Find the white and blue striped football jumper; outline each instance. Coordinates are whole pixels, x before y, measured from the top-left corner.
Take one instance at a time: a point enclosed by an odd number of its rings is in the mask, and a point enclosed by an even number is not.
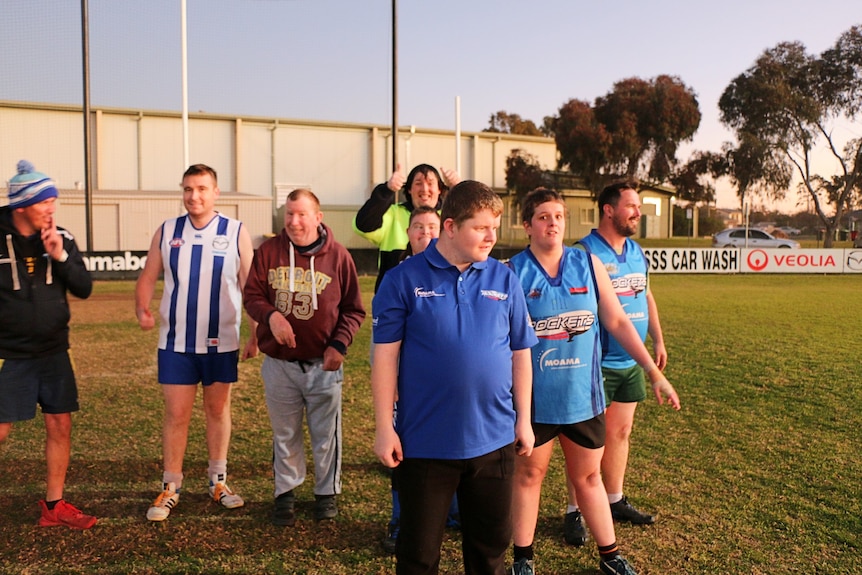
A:
[[[241,288],[239,281],[240,258],[238,239],[241,222],[218,214],[202,229],[195,228],[187,215],[165,221],[162,227],[161,250],[165,270],[164,279],[164,291],[160,306],[160,329],[159,348],[180,353],[210,354],[235,351],[239,349],[239,336],[241,317]]]

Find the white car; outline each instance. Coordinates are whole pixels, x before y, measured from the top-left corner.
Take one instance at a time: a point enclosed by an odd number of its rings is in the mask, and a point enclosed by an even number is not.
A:
[[[713,236],[712,241],[714,247],[785,248],[791,248],[798,249],[801,245],[794,240],[777,238],[762,230],[753,228],[736,227],[738,228],[729,228],[717,233]],[[746,230],[748,233],[748,239],[746,244]]]
[[[789,226],[782,226],[776,229],[780,230],[789,236],[793,236],[800,235],[801,231],[800,229]]]

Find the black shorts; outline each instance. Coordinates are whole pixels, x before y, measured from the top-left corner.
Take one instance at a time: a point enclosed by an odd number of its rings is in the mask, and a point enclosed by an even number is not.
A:
[[[606,433],[605,414],[603,413],[594,418],[574,424],[556,424],[532,423],[535,439],[534,447],[538,447],[552,440],[561,434],[578,445],[590,449],[596,449],[604,446]]]
[[[28,420],[35,418],[37,403],[44,414],[60,414],[73,412],[79,410],[77,386],[68,350],[63,352],[45,357],[21,359],[10,359],[0,360],[0,422],[9,423]]]

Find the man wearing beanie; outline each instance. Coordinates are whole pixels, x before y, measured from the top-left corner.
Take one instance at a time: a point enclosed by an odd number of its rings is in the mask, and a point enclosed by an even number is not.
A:
[[[84,513],[63,499],[64,484],[71,453],[71,412],[79,410],[76,382],[69,354],[69,309],[67,291],[80,298],[88,298],[92,289],[92,281],[72,235],[62,228],[58,228],[53,218],[58,191],[50,177],[36,171],[30,162],[23,160],[18,163],[17,173],[8,183],[9,206],[0,208],[0,344],[0,445],[7,438],[13,423],[35,418],[37,403],[42,408],[46,431],[47,490],[45,499],[39,502],[41,510],[39,525],[89,529],[98,519]]]

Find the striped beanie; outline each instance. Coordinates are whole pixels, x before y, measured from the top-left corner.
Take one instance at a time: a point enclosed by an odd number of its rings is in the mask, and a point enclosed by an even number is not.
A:
[[[28,160],[20,160],[17,165],[17,173],[8,183],[8,199],[10,208],[24,208],[51,198],[58,198],[58,191],[53,180],[44,174],[35,171],[34,167]]]

